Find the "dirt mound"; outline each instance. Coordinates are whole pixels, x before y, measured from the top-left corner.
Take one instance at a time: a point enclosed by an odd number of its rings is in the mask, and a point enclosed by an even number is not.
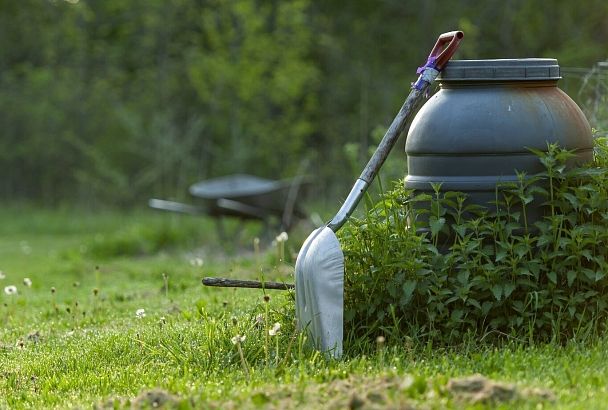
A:
[[[156,388],[156,389],[145,390],[141,392],[135,397],[130,399],[120,398],[111,398],[104,402],[97,405],[93,408],[97,410],[122,409],[176,409],[182,401],[179,397],[171,394],[164,390]]]
[[[446,386],[447,390],[455,400],[471,403],[495,404],[519,400],[532,400],[555,401],[555,396],[550,390],[535,388],[524,387],[513,384],[494,381],[484,377],[484,376],[477,374],[472,376],[450,379]]]

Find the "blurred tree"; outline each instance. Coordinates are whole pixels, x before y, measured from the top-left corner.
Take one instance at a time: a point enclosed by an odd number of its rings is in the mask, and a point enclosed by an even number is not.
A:
[[[139,204],[150,195],[186,196],[186,186],[199,179],[240,171],[278,178],[294,175],[302,158],[312,158],[317,190],[326,197],[344,196],[369,155],[368,151],[405,98],[417,66],[423,63],[439,32],[461,27],[467,36],[456,58],[556,57],[563,66],[587,67],[607,58],[604,39],[608,37],[608,1],[590,0],[586,2],[523,0],[473,2],[469,0],[346,1],[274,0],[25,0],[0,2],[0,161],[3,177],[0,181],[1,199],[27,198],[51,205],[68,200],[86,204]],[[391,176],[405,172],[403,155],[397,147],[392,157]]]
[[[305,1],[256,2],[251,0],[214,1],[214,14],[202,9],[200,19],[200,45],[188,50],[188,76],[197,94],[199,105],[205,114],[208,134],[205,141],[208,150],[218,157],[213,173],[247,171],[270,177],[294,174],[307,149],[305,142],[314,129],[313,118],[317,104],[318,69],[310,59],[312,43],[312,30]]]

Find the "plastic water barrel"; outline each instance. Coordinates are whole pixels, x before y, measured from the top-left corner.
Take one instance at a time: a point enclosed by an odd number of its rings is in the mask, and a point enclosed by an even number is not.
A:
[[[406,187],[425,192],[432,192],[431,183],[441,183],[441,191],[464,191],[474,203],[487,204],[495,199],[496,187],[498,183],[517,181],[516,170],[531,175],[545,170],[538,158],[529,148],[547,151],[547,143],[556,143],[562,147],[576,152],[576,160],[583,162],[593,158],[593,140],[590,126],[582,111],[570,97],[556,86],[560,77],[560,68],[556,59],[526,59],[452,60],[438,78],[440,90],[427,101],[415,117],[409,130],[405,147],[408,171],[405,181]]]

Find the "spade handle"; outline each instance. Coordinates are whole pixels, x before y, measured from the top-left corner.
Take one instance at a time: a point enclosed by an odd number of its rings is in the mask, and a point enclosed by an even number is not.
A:
[[[368,187],[385,161],[407,124],[431,84],[457,49],[460,42],[464,35],[461,31],[453,31],[440,35],[427,60],[426,64],[418,70],[419,78],[413,85],[409,94],[371,158],[368,162],[339,211],[327,225],[334,232],[338,231],[354,211]]]

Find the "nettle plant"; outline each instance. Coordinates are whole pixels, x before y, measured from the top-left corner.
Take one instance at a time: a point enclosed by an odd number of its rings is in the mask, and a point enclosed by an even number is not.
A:
[[[384,335],[400,340],[405,337],[440,345],[456,344],[468,336],[490,340],[514,338],[531,342],[540,341],[562,342],[573,338],[585,339],[603,332],[606,327],[608,300],[608,162],[608,144],[605,139],[597,139],[593,163],[580,167],[566,166],[574,154],[551,144],[546,152],[536,152],[546,171],[533,177],[520,175],[518,183],[499,186],[495,203],[489,208],[468,204],[464,193],[442,192],[437,184],[432,195],[415,193],[405,189],[401,180],[393,190],[382,195],[362,219],[354,219],[339,233],[345,256],[345,328],[348,342]],[[536,210],[535,218],[530,217],[530,210]]]

